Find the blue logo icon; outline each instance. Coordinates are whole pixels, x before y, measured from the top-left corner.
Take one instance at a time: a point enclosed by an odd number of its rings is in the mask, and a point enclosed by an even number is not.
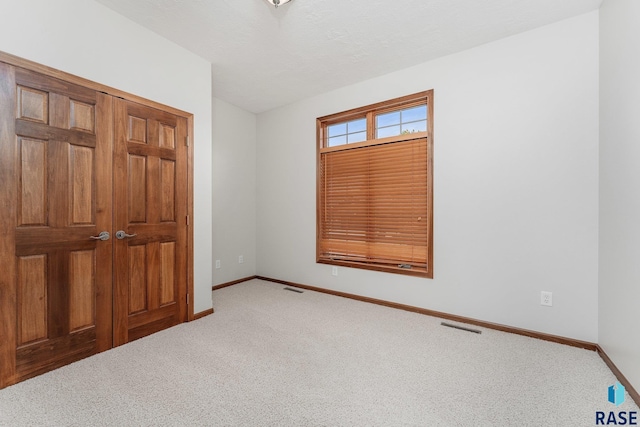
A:
[[[625,400],[625,388],[620,382],[616,381],[616,384],[608,387],[608,401],[617,406],[620,406]]]
[[[608,411],[608,413],[604,411],[596,411],[596,425],[631,425],[638,426],[638,411]],[[616,383],[608,388],[608,401],[618,407],[624,403],[625,399],[625,388],[618,380]]]

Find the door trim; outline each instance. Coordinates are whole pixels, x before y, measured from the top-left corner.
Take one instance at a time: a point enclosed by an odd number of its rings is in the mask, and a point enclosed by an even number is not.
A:
[[[47,76],[56,78],[94,90],[150,107],[162,110],[178,116],[188,118],[194,116],[191,113],[166,105],[105,85],[62,71],[1,51],[0,52],[0,61],[10,65],[39,73]]]
[[[16,361],[15,352],[17,336],[16,323],[17,311],[16,272],[16,264],[12,256],[7,256],[15,251],[15,225],[16,213],[14,208],[9,215],[0,215],[0,234],[5,237],[0,238],[0,269],[2,273],[0,277],[0,342],[5,341],[0,347],[0,389],[16,382]],[[17,173],[15,167],[16,146],[11,143],[15,138],[15,107],[13,103],[16,95],[15,74],[12,68],[0,62],[0,72],[9,78],[0,79],[0,182],[15,182]],[[16,198],[16,187],[9,185],[0,185],[0,205],[5,206],[14,206]]]
[[[194,263],[193,259],[194,247],[194,235],[193,231],[194,225],[194,177],[193,173],[194,155],[194,144],[193,139],[194,119],[191,113],[187,118],[187,136],[189,143],[187,147],[187,214],[189,221],[187,228],[187,317],[186,321],[192,321],[197,319],[194,314]]]

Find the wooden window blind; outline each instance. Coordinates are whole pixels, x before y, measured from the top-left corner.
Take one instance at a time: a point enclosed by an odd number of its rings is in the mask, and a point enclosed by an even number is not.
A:
[[[317,262],[358,267],[428,277],[432,277],[432,170],[431,166],[432,90],[387,102],[318,119],[319,152],[318,157],[318,185]],[[376,139],[375,115],[417,104],[425,104],[429,113],[426,131],[403,134],[388,138]],[[366,109],[368,139],[362,142],[331,147],[327,142],[325,129],[361,113]]]

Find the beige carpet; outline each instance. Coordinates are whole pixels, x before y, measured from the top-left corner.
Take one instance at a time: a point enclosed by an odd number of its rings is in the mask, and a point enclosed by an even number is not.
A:
[[[607,401],[607,387],[615,382],[614,376],[594,352],[484,329],[480,335],[441,326],[438,319],[308,291],[300,294],[284,290],[282,285],[254,280],[213,292],[215,314],[134,342],[0,391],[0,426],[436,426],[595,426],[595,411],[639,411],[629,397],[618,409]]]

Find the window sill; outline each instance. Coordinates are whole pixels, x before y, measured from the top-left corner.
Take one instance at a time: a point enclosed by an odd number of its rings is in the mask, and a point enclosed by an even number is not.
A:
[[[316,259],[316,263],[355,268],[378,271],[396,274],[408,275],[410,276],[428,278],[433,278],[433,271],[425,268],[415,267],[409,269],[401,268],[396,265],[373,264],[364,262],[340,260],[321,258]]]

